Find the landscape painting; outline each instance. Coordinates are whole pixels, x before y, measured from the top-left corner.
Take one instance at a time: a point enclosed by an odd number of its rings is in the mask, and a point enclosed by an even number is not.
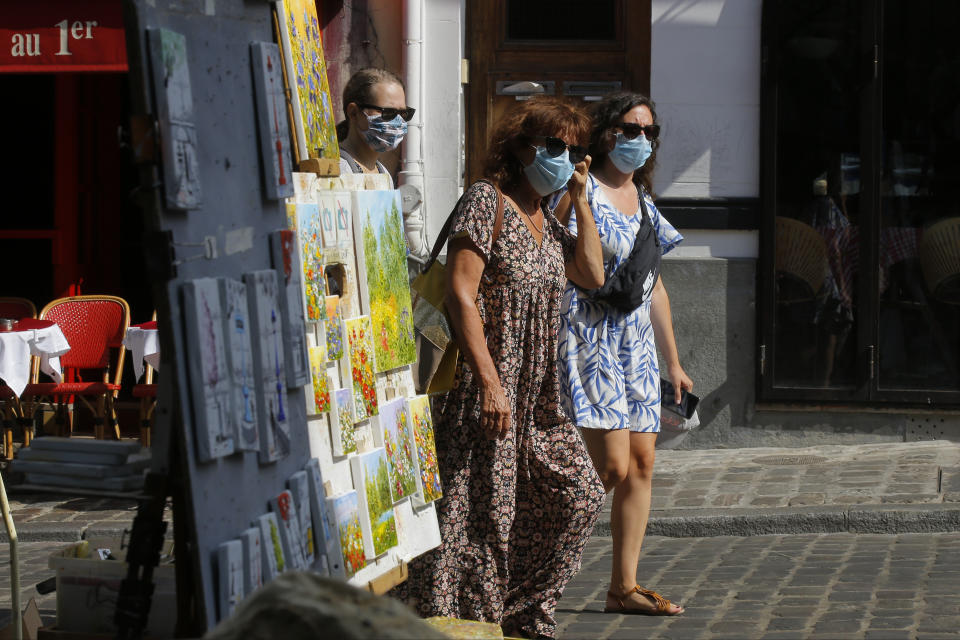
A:
[[[383,432],[383,438],[390,474],[390,489],[393,502],[396,502],[415,493],[417,488],[413,446],[408,427],[408,408],[404,398],[398,397],[383,404],[380,408],[379,419]]]
[[[351,459],[354,484],[358,493],[365,550],[367,559],[372,560],[398,544],[396,525],[390,488],[390,480],[385,450],[381,447],[352,458]]]
[[[349,361],[349,372],[354,395],[354,417],[358,421],[378,414],[378,404],[374,374],[374,352],[370,316],[355,317],[344,321],[344,325]]]
[[[314,413],[319,414],[329,412],[331,408],[331,401],[329,380],[327,375],[326,358],[326,351],[325,347],[310,347],[310,366],[312,377],[312,387],[314,403]]]
[[[197,459],[203,463],[235,452],[235,428],[231,390],[231,380],[224,337],[224,328],[218,280],[212,278],[201,278],[184,283],[182,287],[188,351],[197,357],[187,358],[189,375],[191,404],[193,408]]]
[[[326,321],[325,325],[326,333],[327,359],[331,361],[338,361],[344,356],[342,316],[340,306],[340,297],[336,295],[328,295],[325,300],[326,308]]]
[[[336,421],[332,421],[333,432],[332,443],[334,455],[343,456],[357,451],[356,430],[354,415],[354,409],[353,392],[351,388],[341,388],[334,391],[333,395],[336,412]]]
[[[339,534],[340,549],[344,563],[344,571],[347,578],[351,577],[358,571],[366,566],[363,536],[361,525],[358,497],[358,492],[354,490],[328,500],[330,509],[333,513]]]
[[[407,261],[407,248],[404,234],[399,191],[354,191],[354,230],[362,307],[371,317],[376,357],[376,371],[381,372],[416,362],[416,352]]]
[[[418,485],[417,502],[427,504],[443,496],[440,481],[431,409],[429,398],[426,394],[407,399],[409,415],[408,426],[413,435],[416,451]]]
[[[218,280],[225,339],[230,370],[232,403],[231,414],[237,439],[236,449],[258,451],[260,445],[257,418],[257,402],[254,391],[254,366],[251,343],[248,303],[246,286],[242,282],[229,278],[222,278]]]
[[[261,463],[273,462],[288,455],[290,451],[290,428],[285,407],[287,395],[279,300],[280,292],[275,270],[261,270],[244,274],[247,292],[252,341],[256,390],[258,394],[258,417],[261,447],[259,459]]]

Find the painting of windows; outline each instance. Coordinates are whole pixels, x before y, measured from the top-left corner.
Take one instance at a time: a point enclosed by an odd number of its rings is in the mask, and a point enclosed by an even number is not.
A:
[[[218,587],[219,595],[219,615],[221,620],[228,618],[244,596],[244,560],[242,544],[240,540],[230,540],[217,546]]]
[[[344,564],[345,575],[349,578],[366,566],[366,558],[364,550],[364,542],[360,516],[358,492],[354,490],[328,500],[329,509],[334,515],[339,535],[339,542]]]
[[[321,557],[321,562],[326,557],[326,567],[330,575],[344,577],[343,555],[340,548],[340,538],[336,532],[333,509],[326,497],[321,469],[317,458],[311,458],[304,467],[307,474],[314,534],[317,541],[317,552]],[[359,531],[359,522],[357,522],[357,531]]]
[[[358,495],[365,552],[368,560],[372,560],[398,544],[396,524],[393,507],[388,466],[385,450],[381,447],[352,458],[351,462],[354,482]]]
[[[379,419],[383,432],[383,438],[390,475],[390,489],[393,501],[398,501],[415,493],[416,485],[413,444],[407,424],[409,412],[404,398],[400,397],[384,403],[380,409]]]
[[[344,322],[348,357],[348,367],[354,395],[354,412],[356,420],[361,420],[378,414],[378,405],[374,375],[374,353],[371,324],[369,316],[361,316],[356,318],[349,319]]]
[[[320,219],[323,236],[323,248],[330,249],[338,246],[337,222],[338,208],[338,201],[342,200],[345,194],[348,199],[350,197],[348,193],[339,193],[331,191],[321,191],[318,195],[318,201],[320,213]]]
[[[406,400],[409,414],[408,427],[412,435],[416,451],[417,473],[417,491],[416,502],[427,504],[443,496],[439,474],[434,436],[434,432],[429,398],[425,395],[420,395]]]
[[[202,278],[184,283],[182,288],[188,352],[198,356],[188,359],[191,404],[193,409],[197,460],[204,462],[234,453],[235,447],[235,438],[230,374],[223,332],[224,328],[218,280],[211,278]]]
[[[357,451],[357,441],[354,414],[353,389],[348,387],[335,390],[333,395],[336,414],[336,420],[331,422],[333,428],[332,446],[334,455],[343,456]]]
[[[302,275],[297,247],[297,237],[295,232],[289,229],[276,231],[270,234],[272,263],[277,275],[280,285],[281,326],[285,351],[285,374],[288,388],[302,387],[308,383],[310,379],[305,328]]]
[[[300,538],[303,543],[302,547],[306,565],[310,568],[314,563],[317,555],[309,495],[309,482],[307,472],[302,470],[292,474],[288,480],[288,489],[292,497],[298,520]]]
[[[218,281],[225,340],[229,365],[232,402],[231,414],[235,427],[237,449],[258,451],[260,445],[257,418],[257,403],[254,386],[254,365],[252,353],[248,305],[246,286],[240,281],[228,278],[222,278]]]
[[[354,195],[354,231],[362,308],[371,317],[377,373],[416,362],[416,353],[407,262],[407,248],[403,228],[399,191],[356,191]]]
[[[243,551],[244,573],[244,594],[250,594],[263,584],[263,548],[261,535],[259,527],[252,527],[243,531],[240,536]]]
[[[331,408],[331,400],[329,379],[327,374],[326,361],[326,351],[325,347],[310,347],[310,365],[312,376],[312,387],[313,395],[314,413],[319,414],[329,412]]]
[[[285,58],[289,84],[297,89],[291,95],[300,158],[323,158],[339,163],[339,150],[335,127],[335,121],[322,45],[321,27],[313,0],[284,0],[282,5],[278,4],[278,11],[281,24],[281,41]]]
[[[262,270],[243,274],[246,285],[252,341],[255,381],[258,403],[258,419],[261,445],[259,458],[261,463],[273,462],[288,455],[290,451],[290,427],[287,417],[285,405],[287,401],[286,383],[279,300],[280,295],[277,276],[275,270]]]

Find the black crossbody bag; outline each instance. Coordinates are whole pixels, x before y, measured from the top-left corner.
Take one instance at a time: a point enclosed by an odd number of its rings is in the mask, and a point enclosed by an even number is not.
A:
[[[648,213],[644,198],[638,186],[638,193],[642,216],[641,226],[638,230],[629,256],[605,282],[601,288],[589,291],[590,298],[601,301],[622,312],[631,312],[641,305],[649,293],[645,288],[645,283],[650,282],[650,292],[658,279],[662,254],[660,241]]]

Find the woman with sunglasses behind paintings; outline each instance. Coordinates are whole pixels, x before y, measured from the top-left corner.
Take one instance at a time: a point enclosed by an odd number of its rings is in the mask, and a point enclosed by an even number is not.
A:
[[[585,192],[604,248],[606,287],[592,292],[573,280],[565,289],[558,355],[564,409],[580,429],[590,454],[607,491],[614,491],[611,515],[613,565],[605,612],[670,616],[682,613],[684,608],[637,584],[636,571],[650,509],[655,444],[660,427],[660,381],[656,348],[664,355],[669,377],[677,389],[692,390],[692,382],[680,365],[674,337],[668,295],[659,276],[659,258],[682,240],[682,236],[657,211],[650,193],[659,132],[653,103],[643,95],[618,92],[593,105],[590,153],[594,159]],[[570,212],[569,196],[561,196],[556,209],[559,219],[575,230],[580,209]],[[611,290],[620,277],[629,277],[626,295]]]
[[[553,638],[555,631],[554,608],[565,586],[579,568],[581,555],[603,503],[603,487],[577,432],[560,408],[556,355],[561,295],[568,279],[590,289],[603,283],[599,237],[583,193],[590,161],[583,146],[589,136],[589,117],[577,107],[550,96],[518,102],[496,125],[487,154],[484,179],[468,188],[452,216],[448,245],[446,307],[461,351],[452,390],[434,406],[436,447],[444,496],[437,504],[442,546],[410,562],[408,579],[398,592],[423,616],[448,616],[500,624],[507,636]],[[545,197],[566,185],[577,211],[576,237],[560,224],[545,204]]]
[[[379,159],[382,154],[395,149],[406,135],[408,123],[412,118],[416,109],[407,107],[403,83],[397,75],[385,69],[365,68],[353,74],[344,88],[342,99],[346,119],[337,124],[337,133],[340,144],[340,173],[377,173],[390,174]]]

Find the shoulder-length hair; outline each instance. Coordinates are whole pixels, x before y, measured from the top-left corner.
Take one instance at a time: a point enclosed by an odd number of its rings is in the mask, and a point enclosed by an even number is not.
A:
[[[405,89],[402,79],[395,73],[387,69],[371,67],[361,69],[353,74],[345,85],[342,94],[342,107],[345,116],[347,107],[351,102],[359,104],[372,102],[372,92],[374,87],[381,83],[387,83],[396,84]],[[349,120],[345,118],[336,124],[337,140],[342,142],[349,135]]]
[[[564,99],[550,96],[536,96],[526,100],[520,101],[501,117],[492,131],[483,173],[502,188],[512,188],[522,179],[523,166],[514,152],[530,143],[538,136],[549,136],[561,138],[568,144],[586,146],[590,131],[590,118],[581,107]]]
[[[622,116],[637,106],[645,106],[650,110],[654,124],[659,124],[654,102],[642,94],[630,92],[617,92],[606,96],[601,100],[593,104],[591,108],[592,125],[589,146],[593,167],[600,167],[607,160],[609,140],[607,132],[621,122]],[[660,137],[652,141],[652,153],[641,168],[634,172],[633,182],[653,197],[652,181],[656,163],[657,150],[660,145]]]

